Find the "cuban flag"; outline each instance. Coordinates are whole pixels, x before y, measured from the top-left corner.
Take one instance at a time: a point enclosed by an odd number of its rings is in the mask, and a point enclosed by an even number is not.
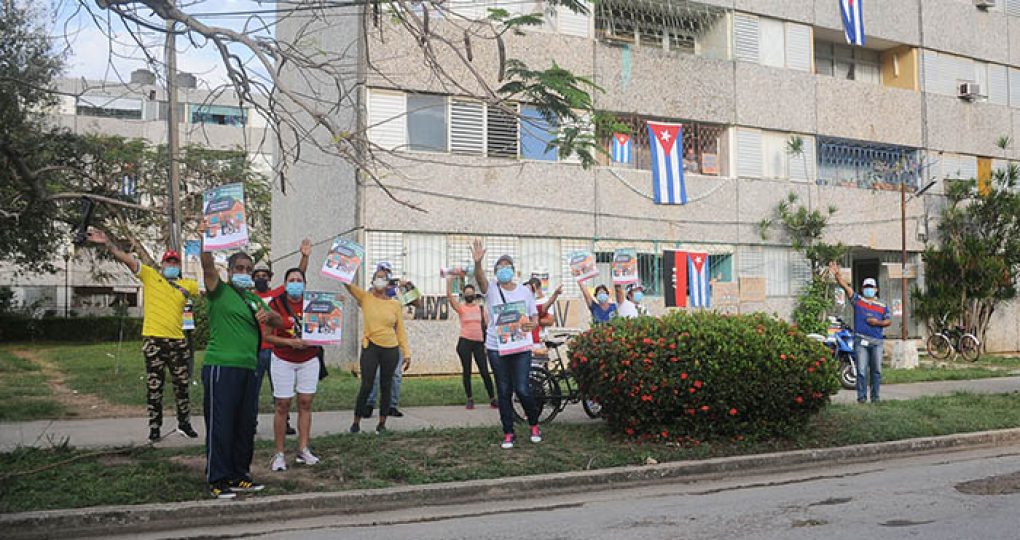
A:
[[[864,46],[865,42],[865,36],[863,22],[862,0],[839,0],[841,12],[847,43],[859,46]]]
[[[688,255],[688,269],[690,304],[691,307],[695,307],[706,308],[710,306],[709,265],[709,257],[708,253],[700,253],[690,252]]]
[[[613,134],[612,151],[612,158],[615,163],[631,163],[632,157],[632,141],[630,135],[619,133]]]
[[[681,144],[683,133],[682,124],[671,124],[648,121],[649,145],[651,150],[654,199],[655,204],[686,204],[687,200],[682,162]]]
[[[126,175],[122,177],[120,193],[124,196],[132,197],[136,194],[137,184],[137,180],[134,176]]]

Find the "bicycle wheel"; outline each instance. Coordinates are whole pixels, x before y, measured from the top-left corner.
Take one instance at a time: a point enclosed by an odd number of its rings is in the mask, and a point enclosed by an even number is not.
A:
[[[602,414],[602,405],[598,402],[582,394],[581,401],[584,411],[590,418],[595,419],[600,418]]]
[[[980,354],[980,343],[976,336],[968,333],[961,336],[959,341],[957,350],[966,361],[973,362],[979,358]]]
[[[943,333],[938,333],[930,336],[926,343],[926,348],[928,355],[937,360],[944,360],[949,357],[953,350],[952,344],[948,338]]]
[[[529,385],[538,413],[538,423],[546,423],[552,420],[558,413],[562,397],[560,387],[554,376],[544,366],[532,366],[529,376]],[[516,421],[522,423],[526,423],[527,419],[523,404],[515,394],[513,398],[513,408]]]

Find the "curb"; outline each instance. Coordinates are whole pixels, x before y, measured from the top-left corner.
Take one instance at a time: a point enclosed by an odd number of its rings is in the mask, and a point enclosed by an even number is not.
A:
[[[750,471],[790,470],[824,463],[864,461],[871,458],[919,454],[1020,442],[1020,428],[839,447],[667,463],[648,466],[630,466],[607,469],[365,490],[257,497],[236,501],[193,501],[177,503],[95,507],[80,509],[42,511],[0,515],[0,528],[8,539],[25,539],[126,534],[140,527],[147,531],[167,530],[180,527],[184,515],[189,528],[284,519],[290,520],[340,513],[362,512],[365,508],[380,511],[419,506],[447,505],[482,500],[508,499],[522,493],[576,492],[578,488],[621,487],[681,480],[688,481]]]

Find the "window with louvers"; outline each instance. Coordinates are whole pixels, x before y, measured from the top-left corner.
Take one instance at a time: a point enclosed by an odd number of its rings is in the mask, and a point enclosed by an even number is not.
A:
[[[517,158],[518,154],[518,119],[516,115],[497,107],[489,106],[487,113],[487,154],[491,157]],[[507,107],[516,112],[517,104],[508,104]]]

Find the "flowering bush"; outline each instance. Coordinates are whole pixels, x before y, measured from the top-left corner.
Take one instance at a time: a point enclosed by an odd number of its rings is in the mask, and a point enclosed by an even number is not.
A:
[[[665,440],[696,443],[709,437],[759,438],[788,435],[802,427],[810,416],[819,411],[838,389],[837,364],[825,346],[809,338],[792,325],[764,314],[732,316],[707,312],[695,313],[674,312],[659,319],[649,317],[618,319],[577,336],[570,345],[569,358],[582,392],[603,404],[603,414],[608,423],[627,436],[648,440]]]

